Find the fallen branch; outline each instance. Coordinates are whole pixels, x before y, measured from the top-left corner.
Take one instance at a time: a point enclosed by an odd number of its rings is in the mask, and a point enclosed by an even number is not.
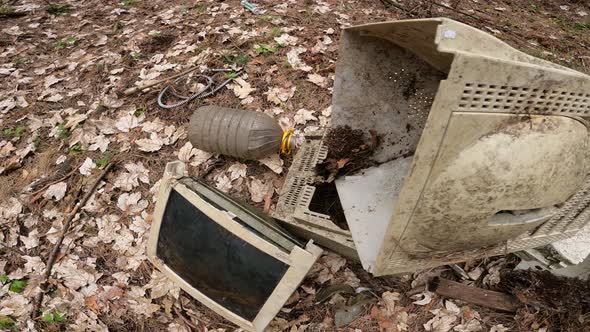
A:
[[[401,10],[407,14],[408,16],[413,17],[415,16],[411,11],[399,4],[394,0],[381,0],[382,3],[386,6],[391,6]]]
[[[488,22],[486,19],[482,18],[467,12],[451,7],[445,4],[438,3],[435,1],[430,1],[430,3],[436,6],[444,8],[472,18],[480,21],[485,23]]]
[[[457,282],[437,277],[433,280],[434,292],[441,296],[460,300],[484,307],[510,312],[516,312],[516,309],[522,305],[515,296],[499,292],[484,289],[467,285]]]
[[[0,13],[0,18],[15,18],[25,16],[28,14],[26,11],[15,11],[11,12],[6,12]]]
[[[107,173],[111,170],[115,163],[111,163],[104,168],[104,169],[83,197],[69,214],[66,220],[60,236],[54,246],[48,257],[44,279],[41,285],[41,291],[36,295],[31,316],[34,319],[38,317],[38,313],[43,299],[44,292],[47,287],[49,278],[51,275],[52,269],[58,255],[60,247],[63,241],[65,236],[69,229],[74,218],[80,209],[84,207],[87,202],[93,194],[98,185]]]
[[[183,322],[193,330],[200,331],[199,327],[192,322],[189,318],[185,317],[185,315],[175,306],[173,306],[174,311]]]
[[[151,87],[171,80],[187,74],[199,68],[199,66],[194,66],[182,72],[181,72],[159,80],[143,85],[126,89],[123,93],[123,95],[127,96],[138,92]]]
[[[33,204],[34,203],[43,195],[44,191],[50,187],[52,185],[62,181],[68,178],[72,175],[78,170],[80,165],[76,168],[75,168],[63,177],[53,181],[51,181],[45,185],[40,189],[35,191],[36,192],[31,193],[32,198],[29,202],[29,204]]]

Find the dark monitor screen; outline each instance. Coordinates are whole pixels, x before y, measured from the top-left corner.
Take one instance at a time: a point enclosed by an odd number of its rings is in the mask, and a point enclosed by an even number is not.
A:
[[[290,266],[265,253],[230,232],[207,216],[176,191],[172,189],[163,217],[157,244],[157,256],[180,277],[200,292],[227,309],[249,321],[254,319]]]

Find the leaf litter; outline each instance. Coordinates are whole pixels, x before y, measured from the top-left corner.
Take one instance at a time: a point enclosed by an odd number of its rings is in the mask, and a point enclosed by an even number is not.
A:
[[[0,138],[0,174],[12,182],[2,182],[0,243],[15,250],[1,252],[0,274],[28,284],[20,293],[11,291],[8,282],[0,285],[0,318],[9,317],[17,328],[24,331],[47,330],[95,331],[120,330],[188,331],[192,328],[172,308],[181,308],[192,324],[213,331],[234,331],[232,327],[175,287],[146,262],[145,250],[158,184],[166,161],[179,159],[187,164],[191,175],[199,175],[213,160],[213,154],[194,148],[186,139],[186,119],[192,107],[166,112],[155,107],[153,89],[129,98],[117,97],[117,90],[164,77],[192,65],[214,68],[224,66],[245,67],[245,74],[205,102],[268,112],[287,129],[330,125],[330,96],[339,30],[346,25],[403,17],[404,13],[391,11],[378,1],[363,4],[315,0],[307,3],[270,1],[256,4],[267,11],[259,17],[232,3],[206,3],[189,6],[179,1],[61,2],[70,9],[62,15],[47,14],[47,5],[24,0],[17,7],[27,12],[26,17],[0,21],[0,29],[7,38],[0,37],[2,65],[0,69],[0,125],[19,134]],[[355,294],[339,294],[321,306],[314,302],[314,294],[332,285],[345,284],[356,290],[371,289],[377,301],[341,330],[403,331],[434,330],[503,332],[516,326],[513,320],[502,320],[492,314],[426,293],[416,300],[403,294],[419,276],[372,278],[350,260],[329,252],[322,256],[300,288],[272,324],[274,331],[335,330],[333,305],[350,302]],[[222,157],[223,166],[213,170],[205,179],[227,193],[238,195],[260,209],[275,199],[290,159],[277,154],[253,163]],[[87,184],[104,165],[117,160],[115,171],[100,185],[67,235],[53,275],[52,287],[42,303],[43,317],[65,316],[65,321],[49,323],[29,318],[50,245],[55,242],[63,227],[63,218]],[[504,261],[465,269],[472,282],[490,288],[502,286]],[[574,64],[584,37],[575,36],[541,51],[566,63]],[[557,12],[575,21],[587,15],[588,8],[572,3],[567,10],[548,5],[543,10]],[[28,186],[39,180],[42,198],[31,208],[25,206],[31,192]],[[479,3],[471,4],[483,12],[517,5]],[[523,311],[523,321],[539,330],[545,327]],[[269,45],[266,54],[253,54],[253,44]],[[437,15],[453,16],[457,13],[445,10]],[[535,20],[548,21],[538,14],[530,13]],[[563,37],[566,33],[556,28],[553,34]],[[422,16],[420,3],[413,7]],[[531,41],[541,38],[531,33]]]

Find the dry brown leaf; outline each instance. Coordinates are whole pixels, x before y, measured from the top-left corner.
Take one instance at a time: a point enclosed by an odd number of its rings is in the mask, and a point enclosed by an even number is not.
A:
[[[93,296],[86,297],[84,301],[85,304],[87,308],[98,314],[100,313],[100,309],[101,309],[98,303],[97,302],[97,296],[95,295],[91,295]]]
[[[343,158],[345,159],[341,159],[336,162],[337,169],[341,169],[342,168],[346,165],[349,160],[350,162],[350,158]]]
[[[271,213],[271,207],[272,199],[271,201],[272,196],[270,195],[265,195],[263,201],[264,199],[264,205],[263,212],[270,215]]]

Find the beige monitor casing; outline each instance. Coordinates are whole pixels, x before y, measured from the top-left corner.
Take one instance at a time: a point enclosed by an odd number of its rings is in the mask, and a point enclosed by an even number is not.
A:
[[[231,215],[212,206],[184,184],[180,182],[185,172],[185,164],[179,161],[168,163],[161,182],[149,236],[147,252],[149,260],[162,272],[177,285],[193,297],[220,315],[244,329],[248,331],[261,332],[277,314],[291,295],[297,288],[314,263],[323,251],[310,240],[304,249],[297,246],[289,253],[262,239],[235,221]],[[285,274],[253,321],[246,320],[220,305],[193,287],[179,276],[162,261],[157,256],[157,242],[161,224],[169,195],[172,190],[175,190],[209,217],[234,234],[267,254],[281,261],[289,266]]]
[[[397,68],[410,67],[421,61],[428,67],[419,73],[424,77],[433,77],[432,82],[423,83],[424,91],[433,91],[421,132],[403,142],[412,149],[402,156],[408,160],[399,171],[387,169],[388,174],[402,178],[401,185],[390,185],[390,199],[377,207],[387,218],[371,214],[375,207],[359,210],[350,200],[346,216],[363,267],[376,275],[400,273],[490,255],[497,255],[539,246],[572,236],[589,221],[590,214],[587,176],[589,163],[588,118],[590,114],[590,76],[522,53],[487,33],[450,19],[436,18],[369,24],[345,29],[342,34],[339,60],[337,64],[333,104],[333,125],[358,122],[370,129],[372,116],[384,109],[392,130],[404,133],[404,129],[395,122],[407,121],[410,129],[413,125],[412,111],[415,104],[405,105],[392,99],[392,89],[389,84]],[[338,191],[346,206],[346,191],[351,188],[361,188],[367,181],[358,176],[340,180]],[[396,51],[405,62],[386,56],[382,43]],[[383,154],[381,162],[390,162],[393,157]]]

